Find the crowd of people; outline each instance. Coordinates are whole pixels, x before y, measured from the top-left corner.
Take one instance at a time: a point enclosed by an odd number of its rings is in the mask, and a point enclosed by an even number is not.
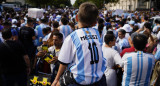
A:
[[[122,86],[133,86],[131,85],[140,86],[146,86],[155,85],[157,79],[160,75],[156,70],[155,64],[160,60],[160,31],[160,20],[155,19],[154,23],[149,21],[151,17],[160,16],[160,12],[151,12],[153,13],[136,11],[134,12],[125,12],[120,15],[113,15],[113,11],[110,11],[105,9],[101,10],[97,8],[94,4],[89,2],[86,2],[80,5],[79,9],[71,9],[67,8],[61,9],[55,9],[45,10],[42,18],[36,18],[36,19],[28,17],[27,10],[16,12],[2,11],[0,18],[0,76],[0,83],[4,86],[27,86],[27,76],[36,74],[39,70],[45,73],[52,73],[51,80],[52,86]],[[37,61],[40,58],[44,62],[37,66]]]

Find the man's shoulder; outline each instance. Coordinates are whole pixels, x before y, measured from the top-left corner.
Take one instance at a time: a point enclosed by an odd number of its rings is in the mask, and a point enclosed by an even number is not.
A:
[[[125,57],[133,57],[138,54],[135,52],[127,52],[122,56]]]
[[[151,53],[143,53],[149,57],[153,57],[155,56]]]

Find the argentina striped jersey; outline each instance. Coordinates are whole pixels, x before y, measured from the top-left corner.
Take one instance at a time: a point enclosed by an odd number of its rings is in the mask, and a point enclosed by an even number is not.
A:
[[[150,86],[150,78],[153,67],[155,63],[155,60],[153,55],[151,54],[144,53],[141,51],[137,51],[139,52],[134,52],[125,54],[122,58],[123,61],[122,66],[124,69],[123,77],[122,86]]]
[[[58,60],[63,63],[69,64],[68,67],[68,68],[73,75],[77,83],[84,85],[91,84],[100,80],[102,76],[103,75],[106,68],[106,61],[103,57],[102,52],[102,41],[100,38],[100,36],[98,30],[91,28],[84,28],[76,30],[69,35],[65,40],[62,46]]]
[[[60,31],[65,37],[66,38],[72,31],[71,27],[68,25],[61,25],[60,27]]]

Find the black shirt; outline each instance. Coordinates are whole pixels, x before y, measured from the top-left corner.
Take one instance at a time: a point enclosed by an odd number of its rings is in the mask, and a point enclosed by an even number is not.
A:
[[[31,47],[35,46],[34,45],[32,38],[34,35],[35,37],[35,33],[33,28],[24,26],[25,27],[23,27],[20,29],[19,38],[22,43],[23,44],[25,48]]]
[[[27,54],[26,53],[22,45],[23,44],[21,44],[18,42],[9,40],[7,41],[6,42],[11,49],[8,48],[4,43],[0,43],[0,71],[4,74],[15,74],[19,73],[26,72],[26,64],[23,56]]]

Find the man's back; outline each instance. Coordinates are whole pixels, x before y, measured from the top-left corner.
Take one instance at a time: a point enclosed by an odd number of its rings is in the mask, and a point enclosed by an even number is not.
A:
[[[71,27],[68,25],[64,25],[60,26],[60,31],[65,37],[66,38],[72,31]]]
[[[1,52],[0,57],[1,60],[0,61],[0,66],[2,73],[6,74],[10,74],[21,73],[25,71],[26,71],[26,66],[23,56],[27,54],[25,53],[24,49],[20,43],[13,41],[6,41],[6,42],[10,47],[12,49],[10,49],[5,45],[3,44],[5,43],[0,43],[0,54]]]
[[[20,40],[26,47],[30,47],[34,45],[33,42],[32,37],[35,36],[35,33],[33,28],[27,27],[25,26],[20,29],[19,37],[20,35]]]
[[[77,83],[85,85],[88,84],[92,84],[100,80],[106,68],[105,67],[105,61],[102,55],[102,51],[101,47],[102,43],[99,35],[98,30],[91,28],[81,28],[83,29],[79,29],[71,33],[65,40],[61,50],[60,55],[58,59],[60,62],[65,63],[70,63],[69,65],[69,69],[73,75]]]
[[[150,77],[154,64],[155,64],[155,60],[153,55],[151,54],[144,53],[141,51],[137,51],[139,52],[134,52],[126,54],[122,57],[123,62],[122,65],[124,69],[123,77],[122,86],[127,86],[125,85],[130,86],[136,85],[143,86],[149,86],[150,82]]]

